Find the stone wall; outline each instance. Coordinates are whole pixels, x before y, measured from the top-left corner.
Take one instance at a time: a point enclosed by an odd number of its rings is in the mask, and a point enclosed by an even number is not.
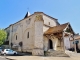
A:
[[[70,47],[70,43],[69,36],[65,37],[64,36],[64,41],[65,49],[69,49]]]
[[[32,16],[29,18],[27,18],[19,22],[14,24],[15,25],[12,25],[8,28],[10,28],[10,34],[9,38],[10,36],[9,43],[9,47],[11,43],[16,44],[14,45],[18,45],[19,50],[21,50],[19,45],[19,41],[20,43],[22,40],[23,44],[22,50],[25,52],[32,52],[33,47],[34,45],[33,46],[34,42],[33,44],[34,39],[33,41],[34,37],[34,26],[33,28],[34,24],[34,19],[35,15],[34,17]],[[27,38],[28,33],[29,31],[29,38]],[[17,39],[16,41],[16,37],[17,35]]]
[[[44,24],[45,24],[52,27],[55,26],[59,25],[58,24],[56,19],[54,19],[50,18],[45,15],[43,15]]]
[[[34,31],[35,29],[34,36],[34,48],[32,52],[33,55],[44,55],[43,44],[43,24],[44,20],[43,22],[43,16],[41,15],[36,15],[35,20]]]
[[[48,43],[49,45],[48,39],[45,35],[43,40],[44,44],[44,51],[48,51],[49,46]]]

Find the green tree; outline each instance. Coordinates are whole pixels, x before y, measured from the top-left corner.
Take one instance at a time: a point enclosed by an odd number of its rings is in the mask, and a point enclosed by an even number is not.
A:
[[[4,29],[0,29],[0,45],[2,45],[5,40],[7,36],[7,34]]]

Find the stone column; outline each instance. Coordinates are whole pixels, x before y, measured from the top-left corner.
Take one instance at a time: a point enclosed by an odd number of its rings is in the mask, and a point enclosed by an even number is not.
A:
[[[75,54],[77,52],[76,47],[74,36],[73,34],[73,36],[74,46]]]
[[[65,34],[63,30],[63,37],[62,35],[63,41],[63,50],[65,53],[65,47],[64,40],[64,36]]]
[[[53,43],[53,50],[57,50],[58,39],[54,37],[54,40],[51,36],[51,39]]]
[[[36,15],[35,19],[34,23],[35,21],[34,28],[34,48],[32,52],[32,55],[44,55],[43,44],[43,19],[42,15]]]
[[[56,39],[55,38],[53,45],[54,43],[54,50],[57,50],[57,44],[58,40]]]

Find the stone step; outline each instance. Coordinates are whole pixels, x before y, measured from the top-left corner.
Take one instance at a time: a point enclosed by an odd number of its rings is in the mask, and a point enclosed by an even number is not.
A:
[[[69,57],[69,55],[68,55],[62,51],[48,51],[44,54],[47,56],[51,56],[60,57]]]

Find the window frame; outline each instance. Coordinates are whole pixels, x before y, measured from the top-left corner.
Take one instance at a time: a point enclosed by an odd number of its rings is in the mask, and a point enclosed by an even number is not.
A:
[[[27,34],[27,38],[29,38],[29,31]]]
[[[17,39],[17,34],[16,36],[16,41]]]

